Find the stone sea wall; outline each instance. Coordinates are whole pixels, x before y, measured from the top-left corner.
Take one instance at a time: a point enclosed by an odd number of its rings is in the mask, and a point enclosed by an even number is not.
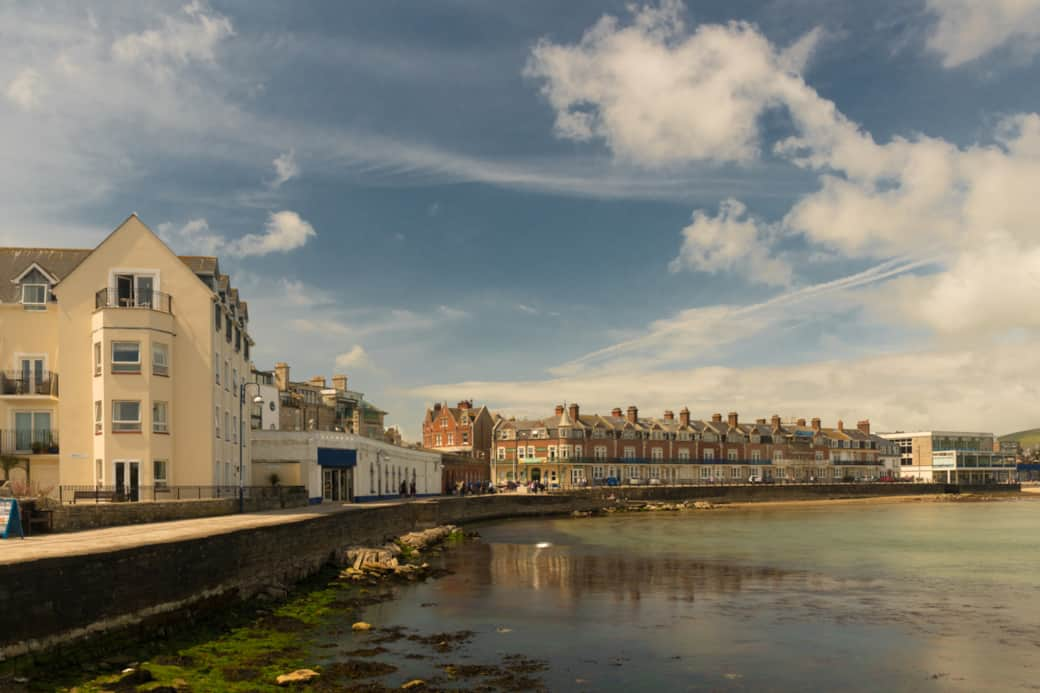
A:
[[[648,488],[596,489],[564,495],[502,495],[459,498],[451,497],[385,506],[359,507],[346,512],[316,516],[304,520],[213,535],[205,538],[159,543],[126,549],[0,565],[0,659],[52,651],[107,633],[190,619],[193,613],[260,594],[278,595],[295,582],[312,575],[343,556],[343,549],[354,546],[376,546],[408,532],[448,524],[464,524],[503,518],[578,513],[601,508],[618,500],[650,500],[669,501],[703,499],[727,501],[772,500],[906,494],[943,493],[943,485],[917,484],[880,484],[874,485]]]

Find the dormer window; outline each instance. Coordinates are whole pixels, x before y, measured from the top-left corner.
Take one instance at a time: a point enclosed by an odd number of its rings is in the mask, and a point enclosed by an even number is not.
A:
[[[49,299],[49,288],[52,283],[51,278],[40,269],[38,265],[33,264],[19,277],[15,281],[20,287],[20,297],[23,307],[27,310],[45,310]]]

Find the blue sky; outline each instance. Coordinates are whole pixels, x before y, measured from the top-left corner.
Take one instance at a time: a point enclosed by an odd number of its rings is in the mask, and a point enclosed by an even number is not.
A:
[[[861,3],[805,0],[664,2],[629,7],[624,2],[428,3],[13,3],[0,8],[1,244],[92,246],[132,210],[183,253],[216,253],[250,302],[258,367],[288,359],[298,377],[344,371],[413,438],[426,405],[470,396],[506,413],[541,414],[565,399],[595,411],[636,404],[649,415],[687,405],[697,417],[735,409],[743,415],[871,419],[879,429],[929,427],[1008,431],[1038,425],[1040,198],[1040,2],[925,0]]]

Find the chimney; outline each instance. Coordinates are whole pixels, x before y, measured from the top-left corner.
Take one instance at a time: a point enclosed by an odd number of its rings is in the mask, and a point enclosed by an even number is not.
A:
[[[738,413],[734,412],[729,412],[727,418],[728,425],[733,428],[736,428],[738,425]]]
[[[637,407],[633,405],[627,408],[627,420],[634,424],[638,422],[638,411]]]
[[[286,363],[280,362],[275,364],[275,383],[278,390],[283,392],[288,390],[290,373],[290,366]]]
[[[575,403],[569,404],[568,413],[570,418],[573,422],[577,423],[579,419],[579,405]]]
[[[869,420],[862,420],[857,423],[857,428],[866,435],[870,435],[870,424]]]
[[[717,424],[721,423],[722,419],[722,418],[720,413],[714,413],[712,416],[712,422]]]
[[[326,381],[324,376],[314,376],[310,378],[309,383],[314,386],[325,389],[326,385]]]
[[[799,418],[796,422],[797,426],[802,427],[806,426],[806,420],[803,418]]]
[[[620,418],[622,416],[622,412],[621,408],[617,407],[613,408],[611,414],[614,417]]]
[[[816,433],[820,432],[821,428],[821,419],[818,417],[814,417],[812,420],[812,428]]]
[[[435,403],[433,407],[433,411],[435,412],[439,412],[441,408],[441,403]]]
[[[773,430],[779,430],[781,425],[781,420],[779,415],[774,414],[771,418],[771,425]]]
[[[333,375],[332,379],[333,387],[338,391],[347,391],[348,378],[346,375],[338,374],[337,375]]]
[[[564,411],[564,407],[562,404],[558,404],[555,408],[555,415],[558,417],[562,416]]]
[[[465,400],[458,402],[457,407],[461,410],[467,410],[472,408],[472,400]]]
[[[688,408],[684,407],[680,412],[680,424],[685,427],[689,426],[690,420],[690,413]]]
[[[667,421],[674,421],[675,417],[674,412],[670,410],[666,410],[665,412],[664,410],[663,418]]]
[[[755,423],[759,425],[765,425],[766,423],[766,419],[764,418],[759,418],[755,420]]]
[[[839,419],[837,423],[837,427],[839,431],[844,431],[844,426],[843,421]]]

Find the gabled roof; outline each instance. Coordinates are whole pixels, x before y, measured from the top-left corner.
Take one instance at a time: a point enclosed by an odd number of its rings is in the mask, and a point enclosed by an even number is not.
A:
[[[66,276],[92,252],[86,249],[22,248],[0,248],[0,302],[19,302],[21,298],[20,290],[16,282],[35,266],[45,274],[59,281]]]

